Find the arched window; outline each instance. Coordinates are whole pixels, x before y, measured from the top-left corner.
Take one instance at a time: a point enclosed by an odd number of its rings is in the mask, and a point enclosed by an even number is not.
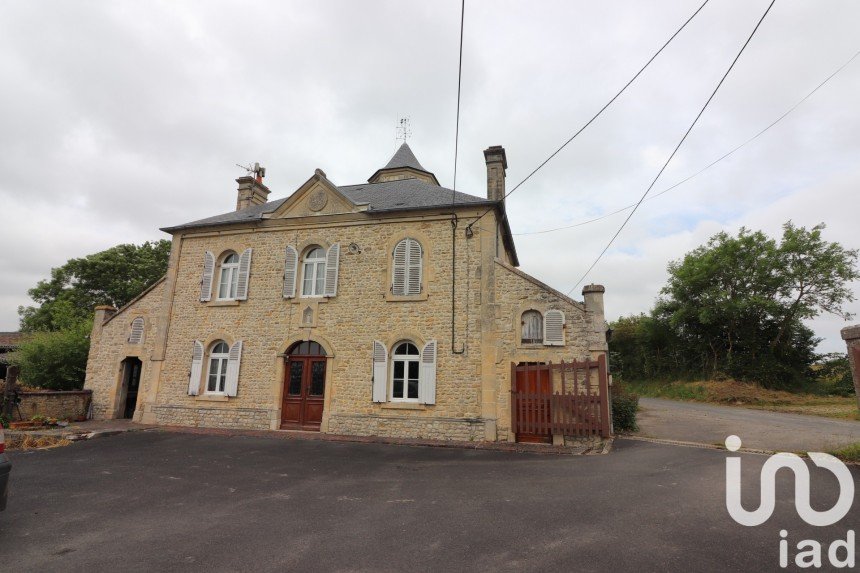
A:
[[[543,330],[543,316],[538,310],[528,310],[523,313],[521,322],[522,326],[521,342],[524,344],[542,344],[544,339]]]
[[[225,386],[227,374],[227,369],[229,357],[229,348],[226,342],[222,341],[215,341],[211,347],[210,354],[209,367],[207,377],[207,393],[223,394],[225,391]]]
[[[143,341],[144,327],[144,319],[141,317],[137,317],[131,322],[130,329],[130,333],[127,341],[131,344],[139,344]]]
[[[422,283],[423,251],[421,245],[416,239],[406,238],[397,243],[394,249],[393,256],[392,294],[400,296],[409,295],[417,295],[421,293]]]
[[[318,246],[313,246],[309,248],[304,256],[302,269],[303,271],[302,296],[323,296],[325,284],[326,256],[324,249]]]
[[[239,259],[238,255],[234,253],[229,253],[222,261],[220,265],[220,274],[218,294],[218,299],[223,300],[232,300],[237,298],[237,290],[239,274]]]
[[[394,348],[392,355],[392,376],[391,397],[392,401],[418,401],[419,393],[420,354],[415,344],[411,342],[402,342]]]

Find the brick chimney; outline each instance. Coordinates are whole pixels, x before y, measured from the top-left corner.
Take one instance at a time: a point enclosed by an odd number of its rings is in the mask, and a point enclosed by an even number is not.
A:
[[[507,165],[506,154],[503,146],[492,146],[484,151],[485,159],[487,170],[487,199],[494,201],[501,201],[505,195],[505,180]]]
[[[259,166],[259,164],[255,164],[255,168],[251,171],[252,175],[242,176],[235,181],[238,183],[237,205],[236,210],[238,211],[256,205],[260,205],[266,203],[270,190],[264,185],[262,181],[265,174],[265,168]]]

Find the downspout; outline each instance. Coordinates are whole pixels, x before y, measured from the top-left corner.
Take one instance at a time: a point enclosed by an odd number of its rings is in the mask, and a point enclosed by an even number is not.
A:
[[[456,308],[455,304],[456,284],[456,231],[458,224],[458,218],[456,213],[452,213],[451,223],[452,231],[452,272],[451,295],[451,350],[453,354],[464,354],[465,349],[457,350],[456,347],[455,326],[456,322]]]

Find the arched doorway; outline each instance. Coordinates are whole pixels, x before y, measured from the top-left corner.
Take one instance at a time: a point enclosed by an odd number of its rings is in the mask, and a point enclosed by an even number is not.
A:
[[[122,379],[117,411],[117,417],[129,419],[133,418],[136,407],[138,395],[142,365],[141,359],[134,357],[129,357],[122,361]]]
[[[296,343],[287,351],[285,361],[283,393],[281,415],[281,428],[319,431],[323,413],[326,369],[326,352],[319,343],[312,341],[302,341]]]

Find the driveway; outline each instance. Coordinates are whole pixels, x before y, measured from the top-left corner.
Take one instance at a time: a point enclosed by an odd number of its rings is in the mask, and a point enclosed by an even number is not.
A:
[[[792,480],[780,478],[776,513],[765,525],[747,529],[728,517],[724,504],[724,452],[619,439],[609,455],[568,456],[208,435],[145,431],[104,438],[45,451],[13,452],[13,482],[8,510],[0,515],[0,562],[10,571],[403,571],[741,571],[777,569],[779,529],[788,529],[792,541],[810,538],[829,541],[860,525],[860,512],[854,512],[833,527],[813,528],[801,521],[794,510]],[[812,505],[828,508],[836,498],[836,480],[813,468]],[[744,453],[742,462],[754,494],[764,456]]]
[[[722,444],[727,436],[734,434],[741,437],[744,447],[772,451],[806,452],[811,451],[828,451],[835,448],[860,442],[860,422],[797,414],[782,413],[734,407],[651,398],[641,398],[639,419],[640,435],[657,438],[712,444]]]

